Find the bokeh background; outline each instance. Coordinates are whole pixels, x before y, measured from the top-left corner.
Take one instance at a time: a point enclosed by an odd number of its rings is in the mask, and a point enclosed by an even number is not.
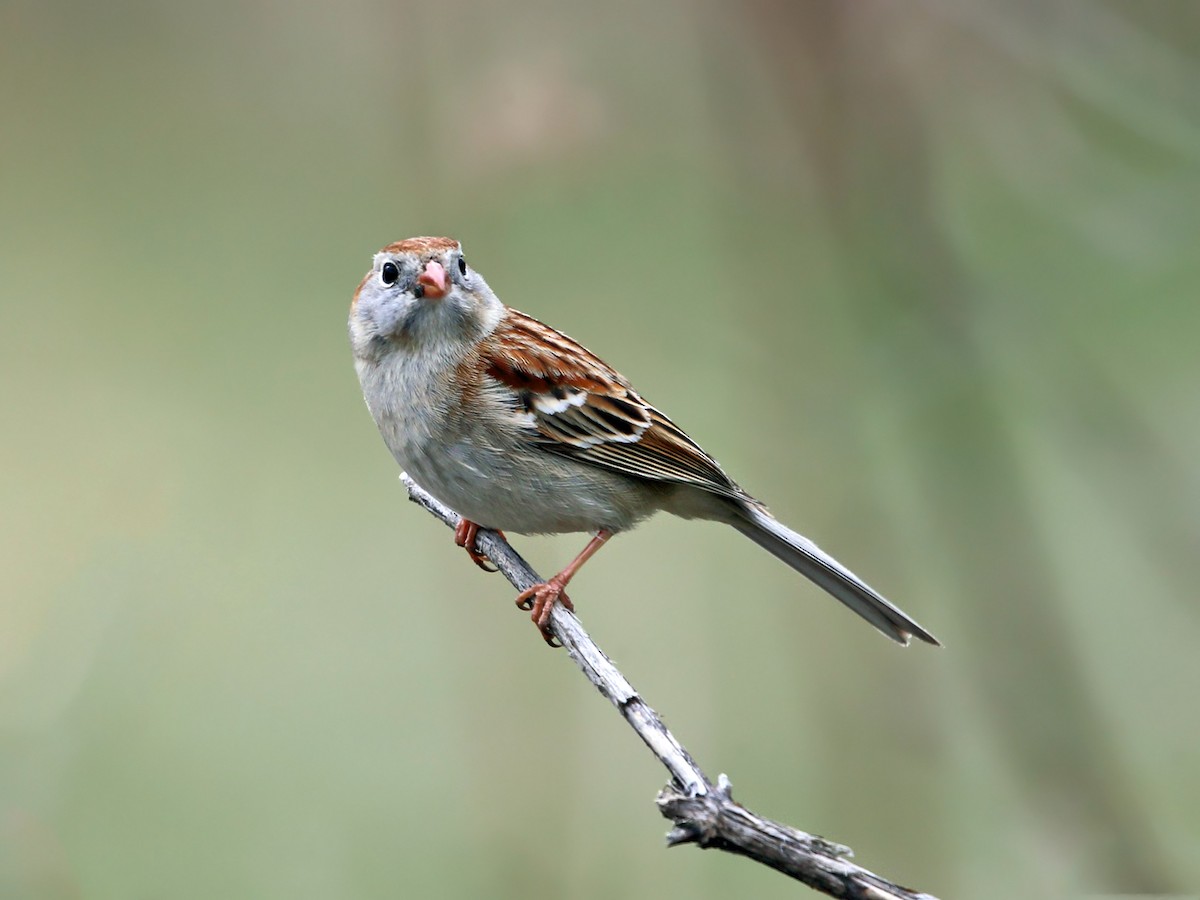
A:
[[[710,773],[729,773],[738,798],[762,813],[855,846],[862,864],[942,897],[994,898],[1196,893],[1200,884],[1200,471],[1200,10],[1194,2],[745,2],[435,4],[7,0],[0,8],[0,399],[0,896],[5,898],[790,897],[807,890],[743,859],[664,847],[653,797],[666,775],[562,654],[546,651],[504,582],[471,567],[445,528],[410,504],[360,399],[343,327],[350,296],[376,248],[409,234],[453,234],[504,300],[573,334],[625,372],[787,522],[818,539],[937,633],[946,647],[898,649],[750,543],[717,526],[659,519],[612,543],[582,574],[573,593],[586,625]],[[579,536],[516,540],[543,572],[555,571],[582,543]]]

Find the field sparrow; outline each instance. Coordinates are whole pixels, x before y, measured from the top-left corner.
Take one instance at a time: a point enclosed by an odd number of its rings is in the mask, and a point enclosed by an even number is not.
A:
[[[571,338],[500,302],[479,273],[467,265],[458,241],[440,237],[415,237],[385,246],[355,292],[349,318],[349,334],[365,401],[393,457],[416,481],[463,516],[455,538],[481,566],[484,560],[473,545],[478,527],[542,534],[588,531],[595,537],[561,573],[517,597],[549,642],[548,622],[554,602],[572,608],[564,589],[573,575],[608,539],[661,509],[681,517],[715,520],[732,526],[831,594],[893,640],[906,645],[912,636],[937,645],[931,634],[808,539],[786,528],[723,472],[719,465],[670,419],[642,399],[625,378]]]

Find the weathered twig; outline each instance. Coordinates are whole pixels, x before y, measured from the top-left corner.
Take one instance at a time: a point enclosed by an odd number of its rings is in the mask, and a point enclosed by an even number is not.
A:
[[[556,604],[550,617],[550,630],[597,689],[608,698],[673,777],[656,799],[661,813],[676,823],[667,837],[668,846],[690,843],[743,855],[783,872],[826,895],[851,900],[937,900],[930,895],[906,889],[850,862],[851,849],[758,816],[732,800],[730,780],[722,773],[715,786],[663,723],[583,629],[575,615]],[[476,545],[520,592],[543,580],[498,533],[480,529]],[[453,528],[461,518],[413,481],[407,474],[400,475],[412,500]]]

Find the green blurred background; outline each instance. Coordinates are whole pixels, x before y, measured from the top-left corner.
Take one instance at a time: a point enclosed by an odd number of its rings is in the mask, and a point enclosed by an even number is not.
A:
[[[816,538],[934,631],[947,647],[898,649],[731,530],[661,518],[608,546],[572,591],[584,622],[712,776],[729,772],[738,798],[759,812],[853,845],[864,865],[943,897],[1016,898],[1195,892],[1200,884],[1200,552],[1200,252],[1200,8],[1193,2],[656,3],[512,4],[9,2],[0,5],[0,354],[4,441],[0,445],[0,898],[792,897],[806,889],[736,857],[661,846],[666,826],[651,802],[666,775],[563,655],[546,651],[504,582],[473,568],[442,526],[410,504],[359,396],[343,325],[350,296],[376,248],[410,234],[453,234],[504,300],[575,335],[623,371],[784,520]],[[515,542],[547,574],[582,546],[573,536]]]

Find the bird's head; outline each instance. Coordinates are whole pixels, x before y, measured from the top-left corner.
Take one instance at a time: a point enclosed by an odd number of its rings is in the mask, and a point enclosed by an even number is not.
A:
[[[495,327],[503,308],[482,277],[467,265],[459,241],[444,237],[414,237],[390,244],[375,255],[373,265],[356,290],[350,312],[349,331],[356,356],[371,358],[398,348],[434,349],[472,343]]]

